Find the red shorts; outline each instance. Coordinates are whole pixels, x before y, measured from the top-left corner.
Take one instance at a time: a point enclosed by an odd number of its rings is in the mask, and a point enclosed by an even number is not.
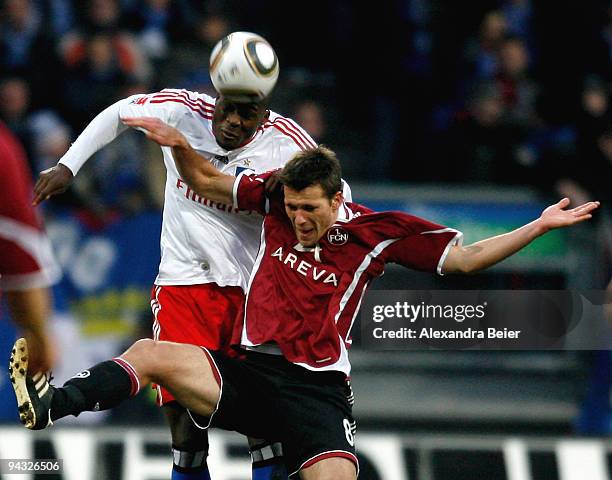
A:
[[[214,283],[183,286],[154,286],[152,290],[151,308],[154,316],[153,331],[153,339],[159,340],[198,345],[213,350],[227,351],[229,347],[235,320],[242,307],[244,300],[244,294],[242,288],[234,286],[220,287]],[[158,404],[161,405],[173,401],[174,397],[164,387],[156,386],[158,393]]]

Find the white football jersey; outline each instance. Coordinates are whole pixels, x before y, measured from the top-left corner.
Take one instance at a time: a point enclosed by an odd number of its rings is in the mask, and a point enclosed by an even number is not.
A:
[[[189,285],[213,282],[221,286],[239,286],[246,290],[248,280],[259,247],[262,217],[255,212],[238,210],[229,205],[213,202],[194,193],[180,177],[169,147],[162,147],[167,174],[161,241],[161,262],[155,283],[159,285]],[[241,148],[227,151],[218,145],[212,131],[212,116],[215,100],[207,95],[181,90],[167,89],[158,93],[132,96],[120,104],[120,117],[154,116],[176,128],[184,134],[192,147],[212,162],[220,171],[235,176],[244,171],[259,173],[282,167],[296,152],[316,145],[309,135],[294,122],[271,111],[268,122],[259,128],[253,138]]]
[[[296,152],[317,146],[308,134],[292,120],[271,112],[268,120],[259,127],[252,139],[240,148],[228,152],[217,144],[212,131],[212,121],[215,99],[207,95],[185,90],[166,89],[156,93],[135,95],[113,104],[95,117],[59,162],[68,167],[74,175],[94,153],[116,138],[126,127],[120,118],[149,116],[158,118],[182,132],[192,147],[206,157],[222,172],[236,176],[244,171],[248,173],[260,173],[282,167]],[[195,194],[179,176],[170,148],[162,147],[167,174],[161,241],[161,262],[155,284],[160,285],[193,285],[213,282],[221,286],[241,286],[245,291],[259,245],[261,231],[262,217],[255,212],[238,210],[230,206],[211,201]],[[343,181],[344,198],[351,202],[350,187]]]

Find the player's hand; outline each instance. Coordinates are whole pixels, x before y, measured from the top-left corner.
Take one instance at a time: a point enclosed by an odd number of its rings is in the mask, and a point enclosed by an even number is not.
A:
[[[120,120],[126,125],[143,131],[147,137],[160,145],[175,148],[186,148],[190,146],[184,135],[175,128],[154,117],[124,117]]]
[[[59,164],[41,172],[34,188],[35,196],[32,203],[35,206],[55,195],[65,192],[72,182],[74,176],[73,175],[69,168],[62,164]]]
[[[274,192],[280,185],[280,170],[277,170],[269,176],[265,183],[265,190],[268,195]]]
[[[588,202],[572,209],[566,210],[571,201],[566,197],[561,200],[557,203],[546,208],[541,215],[540,222],[542,226],[545,230],[569,226],[579,223],[592,218],[592,212],[599,207],[600,202],[596,201]]]

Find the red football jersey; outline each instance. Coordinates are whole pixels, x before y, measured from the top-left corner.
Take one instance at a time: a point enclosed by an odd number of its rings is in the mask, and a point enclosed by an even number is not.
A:
[[[23,149],[13,134],[0,122],[0,163],[2,172],[0,176],[0,290],[16,290],[48,286],[59,279],[59,269],[53,258],[50,243],[45,233],[39,213],[31,205],[33,195],[31,177]]]
[[[240,175],[234,185],[234,204],[239,208],[255,210],[265,215],[259,252],[250,278],[242,320],[238,322],[233,340],[246,348],[269,343],[277,344],[285,357],[292,362],[312,370],[337,370],[349,375],[350,369],[347,352],[351,342],[350,333],[363,296],[372,279],[382,275],[386,263],[393,262],[413,269],[441,273],[441,266],[451,246],[460,242],[462,233],[401,212],[376,212],[355,203],[345,203],[340,207],[338,219],[320,240],[316,247],[306,248],[299,244],[290,221],[285,212],[282,194],[266,197],[264,182],[271,173],[257,175]]]

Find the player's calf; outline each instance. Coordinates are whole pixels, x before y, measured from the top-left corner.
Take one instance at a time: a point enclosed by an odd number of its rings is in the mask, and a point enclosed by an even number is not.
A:
[[[163,405],[162,409],[170,425],[172,440],[173,466],[171,480],[210,480],[210,476],[207,463],[208,449],[208,435],[207,430],[201,429],[195,425],[186,409],[177,402],[173,401]]]

